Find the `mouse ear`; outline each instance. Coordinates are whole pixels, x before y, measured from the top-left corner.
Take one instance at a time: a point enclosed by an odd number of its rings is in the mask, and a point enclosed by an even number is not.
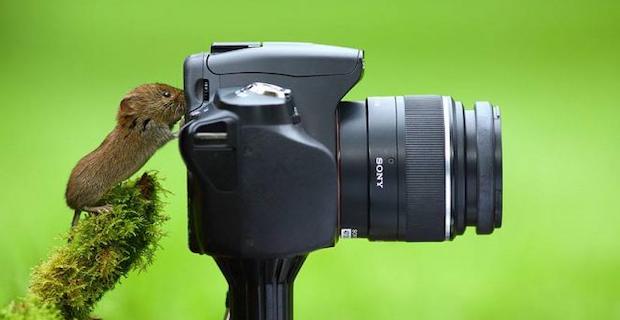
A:
[[[135,108],[133,107],[134,101],[134,96],[129,95],[121,100],[119,110],[117,114],[117,120],[119,124],[123,127],[132,126],[135,121],[137,117]]]
[[[120,107],[119,112],[122,113],[127,114],[131,114],[135,113],[135,109],[134,109],[132,104],[134,97],[135,96],[129,95],[124,97],[120,103]]]

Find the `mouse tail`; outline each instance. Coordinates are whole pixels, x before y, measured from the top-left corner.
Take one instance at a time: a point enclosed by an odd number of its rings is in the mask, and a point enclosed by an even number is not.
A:
[[[80,219],[80,215],[82,210],[80,209],[75,209],[74,214],[71,225],[71,228],[75,228],[77,225]]]
[[[80,219],[81,209],[75,209],[73,218],[72,220],[70,232],[69,232],[67,240],[68,243],[72,243],[71,242],[73,238],[73,233],[75,229],[75,228],[79,222]]]

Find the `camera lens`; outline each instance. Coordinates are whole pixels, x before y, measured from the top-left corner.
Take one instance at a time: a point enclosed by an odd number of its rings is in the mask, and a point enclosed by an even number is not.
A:
[[[342,237],[364,237],[373,240],[418,241],[443,241],[464,233],[466,226],[475,226],[477,234],[489,234],[501,226],[502,171],[501,134],[499,109],[486,102],[476,102],[473,110],[465,110],[461,104],[449,97],[435,96],[398,96],[394,97],[372,97],[363,102],[341,102],[338,107],[338,155],[340,180],[340,225]]]

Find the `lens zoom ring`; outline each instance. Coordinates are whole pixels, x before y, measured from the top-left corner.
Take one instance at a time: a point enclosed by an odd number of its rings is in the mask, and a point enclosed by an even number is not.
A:
[[[445,164],[444,115],[441,96],[407,96],[405,100],[405,125],[406,177],[407,228],[406,241],[445,241]]]

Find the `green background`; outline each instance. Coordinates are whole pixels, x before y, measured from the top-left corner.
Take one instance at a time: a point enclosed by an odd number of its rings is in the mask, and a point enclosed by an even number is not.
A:
[[[347,97],[358,100],[370,95],[449,94],[471,106],[475,100],[489,100],[501,106],[503,116],[504,186],[504,226],[490,236],[477,236],[471,230],[451,243],[371,243],[365,240],[340,241],[337,247],[312,253],[295,284],[296,319],[620,319],[620,212],[618,208],[620,127],[620,2],[584,0],[456,1],[201,1],[5,1],[0,4],[0,305],[25,293],[30,269],[45,257],[51,248],[62,243],[58,235],[68,229],[72,212],[64,205],[64,187],[71,169],[80,157],[97,146],[113,125],[118,102],[127,91],[141,83],[159,81],[182,87],[182,62],[186,55],[207,50],[211,41],[308,41],[366,49],[366,77]],[[153,266],[146,273],[133,274],[100,302],[95,313],[105,319],[220,319],[226,285],[211,257],[190,254],[186,242],[186,197],[184,165],[173,142],[153,157],[146,167],[159,170],[167,179],[163,184],[174,193],[167,200],[171,220],[166,227],[169,233]]]

